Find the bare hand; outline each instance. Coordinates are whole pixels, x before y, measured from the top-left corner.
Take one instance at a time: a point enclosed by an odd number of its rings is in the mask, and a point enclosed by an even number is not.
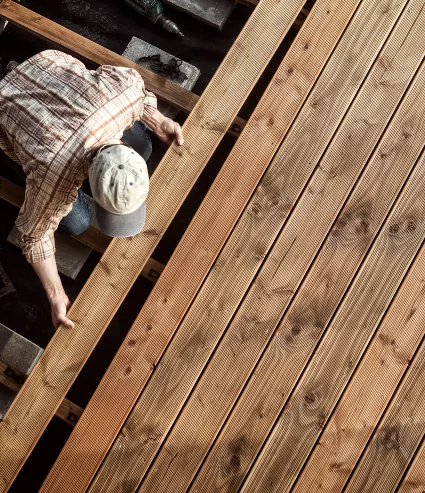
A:
[[[63,295],[50,299],[52,315],[52,323],[56,329],[61,324],[68,328],[74,328],[74,323],[66,316],[67,312],[71,305],[69,298],[64,294]]]
[[[171,144],[175,138],[179,146],[184,144],[183,134],[181,126],[176,122],[167,117],[164,117],[160,124],[157,127],[153,128],[154,133],[158,136],[160,140],[167,144]]]

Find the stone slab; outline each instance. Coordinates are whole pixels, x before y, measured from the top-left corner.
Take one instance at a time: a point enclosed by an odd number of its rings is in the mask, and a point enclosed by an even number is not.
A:
[[[164,3],[184,12],[200,21],[209,25],[219,30],[221,30],[235,7],[236,2],[229,0],[164,0]],[[172,14],[168,8],[166,15],[172,19]]]
[[[0,323],[0,360],[7,365],[18,372],[29,375],[43,352],[43,349],[33,343]]]
[[[75,279],[92,251],[91,248],[64,234],[57,232],[55,233],[56,251],[56,261],[59,272],[73,279]],[[14,226],[7,239],[12,244],[20,248],[20,231]]]
[[[7,411],[8,410],[17,394],[17,393],[13,391],[4,385],[0,383],[0,420],[3,419]]]
[[[139,62],[140,58],[159,54],[161,55],[161,61],[165,63],[169,62],[174,56],[134,36],[129,43],[123,54],[123,56],[127,58],[149,70],[151,62]],[[191,91],[199,78],[200,74],[200,70],[194,66],[188,63],[183,61],[181,68],[181,71],[187,76],[186,80],[177,84],[184,88]],[[178,110],[171,106],[159,100],[158,103],[158,109],[165,115],[170,118],[174,119],[178,113]]]

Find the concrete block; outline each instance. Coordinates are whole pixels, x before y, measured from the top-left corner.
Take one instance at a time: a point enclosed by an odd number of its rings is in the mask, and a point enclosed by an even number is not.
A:
[[[68,277],[75,279],[89,256],[92,250],[91,248],[64,234],[57,232],[55,233],[56,251],[56,260],[59,271]],[[20,248],[20,232],[15,226],[10,233],[7,239],[9,242]]]
[[[15,370],[28,376],[43,352],[43,349],[33,343],[0,323],[0,360]]]
[[[13,391],[4,385],[0,383],[0,420],[3,419],[7,411],[8,410],[17,394],[17,393]]]
[[[150,62],[139,62],[140,58],[160,54],[161,56],[161,61],[165,63],[169,62],[174,56],[136,37],[133,37],[127,47],[123,54],[123,56],[139,64],[150,71]],[[183,61],[181,68],[181,71],[187,76],[186,80],[178,84],[182,87],[188,90],[192,90],[200,75],[200,70],[194,66],[188,63]],[[178,113],[178,110],[171,106],[161,101],[158,101],[158,109],[164,114],[170,118],[175,118]]]
[[[235,7],[236,2],[229,0],[164,0],[164,3],[184,12],[200,21],[209,25],[219,30],[221,30]],[[172,13],[167,10],[166,15],[172,19]]]

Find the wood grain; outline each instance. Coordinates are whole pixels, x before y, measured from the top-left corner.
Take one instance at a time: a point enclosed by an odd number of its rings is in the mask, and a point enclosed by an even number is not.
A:
[[[130,67],[138,71],[144,79],[147,87],[162,100],[187,113],[193,110],[200,97],[168,79],[147,69],[136,63],[46,18],[18,4],[12,0],[0,0],[0,16],[14,24],[58,46],[66,49],[85,59],[100,65],[110,65]],[[236,116],[234,123],[231,127],[231,132],[237,136],[243,128],[246,121]]]
[[[213,349],[235,310],[249,283],[281,228],[289,209],[281,206],[294,199],[288,193],[299,193],[330,139],[356,90],[353,86],[347,87],[348,73],[346,77],[340,75],[347,66],[352,67],[352,56],[347,60],[346,53],[358,42],[359,50],[364,53],[364,40],[370,38],[367,29],[359,40],[358,24],[352,30],[327,66],[324,85],[319,81],[300,115],[303,124],[294,123],[295,138],[289,138],[289,145],[285,141],[258,190],[219,258],[173,341],[172,345],[156,370],[140,400],[99,473],[91,491],[111,491],[129,486],[134,489],[149,465]],[[163,479],[164,484],[147,482],[142,488],[149,490],[166,490],[172,484],[175,491],[183,490],[190,479],[191,469],[201,460],[208,442],[191,447],[191,437],[205,437],[214,431],[214,423],[221,415],[212,410],[208,419],[212,425],[198,424],[209,408],[208,403],[219,399],[223,401],[223,410],[227,405],[227,390],[215,392],[216,400],[209,395],[199,400],[197,408],[184,423],[191,423],[183,440],[181,431],[172,443],[178,445],[178,457],[173,460],[173,468],[168,468],[169,451],[164,447],[165,463],[155,463],[152,470]],[[230,348],[215,366],[216,384],[223,385],[237,376],[233,369],[236,357]],[[365,75],[381,45],[385,37],[381,32],[369,45],[370,51],[359,66],[354,67],[357,76],[363,70]],[[297,155],[293,142],[301,142],[309,119],[313,114],[314,128],[310,130],[312,148]],[[235,327],[232,345],[235,349],[235,338],[249,339],[250,329],[248,325],[251,313]],[[322,121],[309,103],[322,93],[328,93],[329,100],[322,102],[329,110],[322,113]],[[250,300],[261,295],[261,304],[267,305],[266,295],[257,290]],[[371,20],[371,32],[375,31],[375,23]],[[291,182],[295,169],[299,175]],[[262,320],[261,316],[253,314],[253,319]],[[281,251],[284,256],[290,242]],[[260,328],[253,322],[252,331]],[[290,294],[281,292],[282,299]],[[322,4],[323,8],[331,6],[327,3]],[[339,102],[332,108],[333,101]],[[269,206],[275,201],[276,207]],[[323,129],[325,122],[329,126]]]
[[[425,434],[425,364],[425,342],[423,342],[412,361],[400,386],[374,434],[344,491],[348,493],[363,493],[394,492],[405,472],[417,448],[420,444]],[[381,381],[368,389],[380,395],[386,382]],[[424,333],[424,316],[422,312],[421,331],[416,335],[418,344]],[[405,366],[409,363],[402,352],[398,358],[399,367],[401,357]],[[372,371],[383,365],[377,360]],[[424,291],[423,280],[422,282],[422,291]]]
[[[83,411],[81,407],[65,398],[56,412],[56,416],[58,417],[72,426],[75,426]],[[15,392],[19,392],[25,379],[25,378],[18,375],[7,367],[4,363],[0,361],[0,382]]]
[[[138,274],[218,144],[255,83],[273,55],[302,6],[302,0],[294,0],[283,3],[277,0],[264,0],[255,11],[184,126],[185,144],[182,148],[173,145],[152,177],[150,194],[148,198],[148,217],[144,232],[133,238],[125,240],[114,240],[78,298],[70,314],[78,324],[74,331],[59,330],[33,374],[33,386],[24,385],[23,392],[27,391],[19,406],[12,406],[0,431],[0,443],[5,443],[15,452],[0,454],[0,469],[10,480],[23,459],[29,444],[33,446],[38,437],[31,428],[31,439],[22,432],[36,416],[43,423],[48,420],[54,403],[68,388]],[[130,354],[123,367],[119,367],[114,382],[118,389],[102,412],[118,421],[118,430],[105,426],[106,419],[97,420],[92,428],[90,414],[86,411],[83,416],[87,416],[84,438],[85,442],[78,442],[76,447],[86,444],[87,455],[74,455],[75,449],[69,448],[71,461],[64,454],[60,456],[52,474],[43,488],[52,491],[85,491],[111,441],[120,427],[120,419],[128,414],[137,396],[132,393],[132,385],[141,385],[137,375],[151,370],[153,360],[143,361],[139,366],[131,364],[135,355],[140,353],[140,346],[132,339],[130,344],[124,343]],[[39,398],[33,403],[31,419],[26,416],[25,408],[35,396],[35,389]],[[214,205],[224,199],[217,187],[210,199]],[[44,365],[48,364],[49,386],[43,385]],[[209,208],[208,222],[217,217]],[[161,307],[168,303],[166,294],[161,300]],[[106,449],[97,445],[99,439],[104,441]],[[200,233],[194,221],[193,234]],[[71,346],[73,350],[60,351],[65,346]],[[13,431],[19,422],[17,438]],[[232,183],[235,178],[233,169],[230,174]],[[40,385],[44,393],[40,398]],[[201,258],[205,252],[198,252]]]
[[[409,468],[399,487],[396,491],[399,493],[423,493],[425,490],[425,440],[424,440]]]
[[[275,425],[265,445],[241,491],[264,491],[265,486],[270,491],[288,492],[327,421],[344,389],[399,284],[421,244],[425,230],[425,206],[421,195],[425,177],[425,168],[419,165],[414,171],[394,211],[389,217],[357,275],[322,340]],[[423,102],[425,95],[423,91],[418,99],[409,97],[403,107],[410,108],[410,119],[403,119],[392,127],[375,159],[380,160],[388,152],[397,159],[392,163],[414,160],[418,144],[422,150],[424,138],[420,131],[423,126]],[[273,374],[273,380],[286,381],[288,371],[282,374],[278,367],[279,375]],[[282,393],[273,397],[282,401]],[[420,115],[415,117],[414,111],[419,108]],[[256,375],[264,372],[256,369]],[[410,141],[411,134],[416,136]],[[422,85],[425,78],[422,73]]]
[[[424,334],[425,310],[425,288],[423,275],[425,270],[425,252],[423,247],[396,296],[376,335],[368,348],[364,358],[354,374],[344,394],[335,410],[302,473],[292,491],[296,493],[333,492],[342,491],[382,414],[393,395]],[[375,456],[377,468],[386,462],[386,454],[401,453],[391,446],[391,439],[395,436],[390,433],[387,440],[381,441],[380,447],[382,457]],[[381,491],[390,491],[387,488],[383,489],[381,483]]]
[[[100,253],[104,253],[112,239],[103,234],[101,231],[96,228],[91,226],[89,229],[80,235],[73,237],[77,240]],[[0,197],[20,209],[25,197],[25,190],[21,187],[16,185],[5,178],[0,176]],[[141,275],[152,282],[156,282],[164,269],[164,265],[152,258],[150,258],[142,270]]]

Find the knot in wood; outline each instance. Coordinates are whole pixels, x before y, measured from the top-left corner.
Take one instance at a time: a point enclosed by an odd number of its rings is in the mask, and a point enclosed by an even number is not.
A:
[[[382,439],[382,443],[386,451],[396,451],[400,450],[400,440],[399,431],[395,428],[390,428],[384,431],[384,435]]]
[[[304,400],[307,405],[311,405],[315,403],[316,399],[316,397],[314,393],[313,392],[309,392],[305,395]]]

